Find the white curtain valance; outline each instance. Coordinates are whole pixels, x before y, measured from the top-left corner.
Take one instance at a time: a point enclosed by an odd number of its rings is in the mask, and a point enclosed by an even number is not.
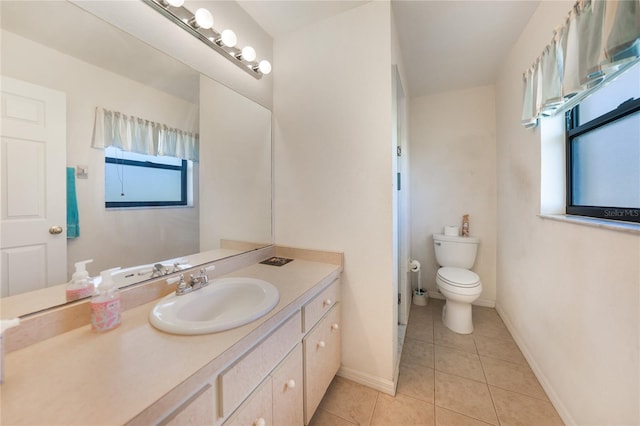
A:
[[[95,115],[94,129],[92,141],[92,147],[102,149],[113,146],[125,151],[148,155],[170,156],[198,162],[199,158],[199,135],[193,133],[169,127],[163,124],[131,116],[97,107]]]
[[[523,75],[523,104],[521,124],[527,127],[536,127],[539,117],[552,115],[570,109],[605,81],[614,77],[640,60],[640,0],[579,0],[574,4],[563,25],[556,29],[551,42],[533,64]]]

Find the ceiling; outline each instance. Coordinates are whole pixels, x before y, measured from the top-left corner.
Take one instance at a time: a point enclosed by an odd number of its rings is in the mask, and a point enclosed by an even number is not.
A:
[[[476,0],[459,1],[455,0],[391,0],[405,67],[407,91],[411,97],[423,96],[434,93],[491,84],[496,81],[498,69],[537,7],[540,0],[500,0],[496,1]],[[365,4],[365,0],[322,1],[278,0],[267,1],[239,0],[240,4],[266,32],[276,39],[300,27]]]
[[[499,67],[529,20],[541,0],[465,0],[391,0],[406,72],[405,91],[411,97],[495,83]],[[115,30],[99,19],[67,2],[0,0],[2,27],[100,66],[150,84],[197,103],[197,73],[177,61],[155,52],[139,40]],[[238,0],[238,2],[259,25],[275,39],[285,36],[292,31],[309,24],[366,4],[370,0]],[[145,61],[138,61],[141,49],[145,49]],[[119,49],[113,49],[113,39],[118,43]]]

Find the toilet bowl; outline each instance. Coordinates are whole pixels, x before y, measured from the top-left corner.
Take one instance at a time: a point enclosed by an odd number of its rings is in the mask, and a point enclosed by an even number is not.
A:
[[[478,238],[437,234],[433,234],[435,256],[440,267],[436,276],[437,288],[446,299],[446,303],[443,309],[442,319],[445,326],[456,333],[468,334],[473,332],[472,313],[472,303],[482,294],[482,284],[479,276],[470,270],[475,261],[479,242]]]
[[[436,277],[436,281],[438,289],[444,296],[447,304],[443,307],[442,320],[445,326],[456,333],[463,334],[468,334],[473,332],[472,312],[472,303],[479,297],[482,292],[482,284],[478,275],[471,271],[465,269],[453,267],[443,267],[438,270]]]

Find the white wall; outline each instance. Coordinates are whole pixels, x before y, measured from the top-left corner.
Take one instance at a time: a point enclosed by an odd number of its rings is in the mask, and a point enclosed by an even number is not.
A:
[[[470,234],[480,239],[479,251],[473,270],[479,274],[483,284],[483,291],[476,303],[489,306],[494,306],[496,295],[496,147],[496,128],[494,86],[484,86],[475,88],[441,93],[412,99],[410,108],[411,136],[411,153],[410,162],[412,189],[411,209],[412,225],[412,258],[420,260],[422,267],[422,287],[434,292],[437,288],[435,278],[438,267],[434,255],[432,234],[443,232],[443,225],[461,226],[463,214],[470,214]],[[416,277],[414,286],[418,286]]]
[[[342,293],[343,328],[342,333],[342,374],[392,392],[394,346],[392,341],[396,323],[393,313],[396,303],[393,293],[392,180],[391,105],[390,4],[386,2],[371,2],[274,40],[274,62],[279,68],[274,72],[275,222],[275,241],[279,244],[342,251],[345,257]]]
[[[190,131],[198,132],[198,106],[76,59],[6,31],[2,31],[2,74],[64,92],[67,96],[67,166],[89,165],[89,178],[76,180],[81,233],[79,238],[68,241],[68,271],[73,272],[73,262],[92,257],[95,261],[87,266],[92,275],[97,275],[100,270],[116,266],[131,266],[196,253],[198,249],[198,216],[197,199],[195,208],[173,208],[106,211],[104,205],[104,151],[90,148],[96,106],[119,111]],[[196,166],[196,192],[198,171]],[[146,250],[139,250],[142,244]]]
[[[562,23],[573,2],[562,2],[542,2],[502,67],[496,90],[498,173],[498,222],[497,307],[529,360],[563,419],[568,424],[593,425],[625,425],[640,424],[640,247],[640,235],[568,223],[538,218],[540,194],[541,129],[527,130],[520,126],[522,71],[532,63],[549,41],[553,28]]]

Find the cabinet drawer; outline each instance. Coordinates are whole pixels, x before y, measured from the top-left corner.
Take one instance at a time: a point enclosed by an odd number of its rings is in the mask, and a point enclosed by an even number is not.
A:
[[[313,327],[332,306],[339,300],[340,294],[340,280],[337,279],[328,287],[306,304],[303,308],[303,332],[305,333],[312,329]]]
[[[224,423],[224,426],[274,426],[272,412],[272,393],[271,380],[267,379],[259,387],[227,422]]]
[[[305,391],[304,402],[305,424],[308,424],[340,366],[341,359],[340,306],[338,302],[331,310],[303,340],[304,352]]]
[[[282,325],[264,340],[239,360],[221,373],[218,380],[220,400],[219,415],[225,417],[232,413],[236,408],[277,365],[285,356],[300,340],[301,336],[300,329],[301,313],[298,311]]]
[[[291,426],[302,425],[304,420],[303,413],[303,363],[302,344],[299,343],[292,351],[282,364],[276,369],[272,375],[273,397],[273,421],[275,426]]]

